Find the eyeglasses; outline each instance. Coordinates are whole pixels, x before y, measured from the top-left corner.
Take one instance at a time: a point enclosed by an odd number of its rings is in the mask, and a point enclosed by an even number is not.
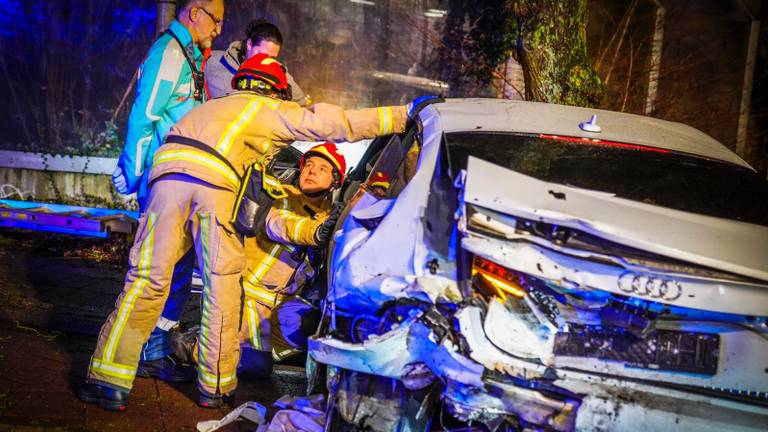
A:
[[[217,27],[222,25],[223,23],[223,18],[218,18],[202,7],[198,7],[199,10],[201,10],[206,13]]]

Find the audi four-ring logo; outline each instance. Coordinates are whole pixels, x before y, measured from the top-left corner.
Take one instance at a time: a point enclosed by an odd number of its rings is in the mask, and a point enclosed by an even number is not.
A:
[[[673,301],[682,296],[682,287],[680,283],[674,280],[658,278],[630,273],[625,273],[618,278],[618,286],[621,291],[630,294],[635,294],[640,296],[669,301]]]

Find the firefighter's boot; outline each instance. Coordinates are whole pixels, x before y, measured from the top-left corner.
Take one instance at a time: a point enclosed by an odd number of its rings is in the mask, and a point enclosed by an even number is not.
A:
[[[92,383],[86,383],[77,390],[78,398],[85,403],[98,405],[102,409],[110,411],[125,411],[127,406],[128,391],[117,389],[103,385]]]
[[[222,407],[226,404],[230,407],[234,407],[235,399],[234,393],[223,395],[210,395],[200,389],[198,403],[199,406],[205,408],[217,409]]]

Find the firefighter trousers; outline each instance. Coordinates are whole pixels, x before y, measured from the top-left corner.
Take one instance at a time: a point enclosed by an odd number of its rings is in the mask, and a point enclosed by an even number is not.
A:
[[[156,324],[170,291],[171,277],[174,265],[194,246],[203,282],[202,306],[198,353],[198,388],[208,395],[229,394],[237,387],[236,370],[240,353],[238,334],[241,316],[242,292],[240,280],[245,263],[242,238],[235,233],[230,222],[236,193],[215,187],[192,177],[180,174],[170,174],[157,179],[151,187],[147,210],[140,223],[129,257],[129,268],[122,293],[118,297],[115,308],[103,326],[89,368],[88,381],[130,391],[135,376],[141,348]]]
[[[291,355],[307,350],[307,338],[315,333],[320,320],[320,312],[307,301],[297,296],[288,296],[277,301],[275,307],[269,307],[246,295],[244,302],[243,321],[240,332],[240,339],[245,348],[271,352],[274,361],[280,361]],[[241,364],[241,369],[246,365]]]

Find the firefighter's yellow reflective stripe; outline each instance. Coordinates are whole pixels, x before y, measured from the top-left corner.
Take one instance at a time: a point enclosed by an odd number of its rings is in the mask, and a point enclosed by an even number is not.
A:
[[[254,272],[248,280],[248,284],[254,285],[263,277],[272,266],[278,255],[282,247],[282,244],[277,243],[272,247],[270,251],[259,263],[256,268]]]
[[[228,124],[217,143],[216,148],[222,155],[226,156],[231,148],[232,142],[253,119],[263,105],[263,100],[256,99],[249,102],[236,118]]]
[[[306,222],[307,222],[307,218],[299,218],[299,220],[294,226],[292,240],[296,242],[300,241],[301,229]]]
[[[249,285],[256,285],[257,281],[261,280],[261,279],[272,266],[282,247],[281,243],[275,243],[268,254],[257,264],[253,273],[247,281]],[[288,208],[288,200],[286,199],[282,203],[284,211]]]
[[[137,275],[130,288],[122,300],[118,309],[117,316],[108,337],[105,350],[101,358],[110,364],[113,361],[117,344],[121,337],[127,321],[135,305],[136,298],[139,296],[149,282],[151,265],[155,234],[155,223],[157,215],[148,211],[146,219],[146,227],[147,233],[142,241],[140,249],[140,257],[137,267]]]
[[[280,295],[273,292],[267,291],[257,285],[245,285],[244,289],[246,297],[256,300],[265,305],[269,307],[274,307],[284,295]]]
[[[180,161],[192,163],[212,170],[222,175],[235,187],[239,187],[239,179],[237,174],[233,171],[223,162],[214,156],[203,152],[191,149],[177,150],[173,149],[160,152],[154,159],[154,165],[158,166],[163,163],[169,162]]]
[[[91,362],[91,370],[96,371],[102,374],[122,379],[130,380],[134,379],[138,368],[132,366],[109,362],[93,358]]]
[[[253,300],[246,299],[247,319],[249,327],[250,340],[251,346],[258,350],[262,350],[261,340],[260,333],[260,322],[259,317],[256,311],[255,305]]]
[[[210,341],[208,332],[209,332],[211,307],[210,300],[211,269],[210,264],[210,234],[209,236],[211,212],[199,216],[200,231],[202,262],[203,268],[201,269],[202,273],[203,288],[201,318],[201,324],[198,348],[198,363],[201,365],[208,365],[206,359]]]
[[[392,107],[379,107],[377,109],[379,116],[379,123],[380,127],[379,131],[379,135],[387,135],[393,133]]]
[[[235,382],[237,374],[233,373],[225,375],[220,375],[212,374],[204,370],[203,369],[201,364],[198,368],[199,373],[198,378],[205,384],[214,387],[226,385]]]

